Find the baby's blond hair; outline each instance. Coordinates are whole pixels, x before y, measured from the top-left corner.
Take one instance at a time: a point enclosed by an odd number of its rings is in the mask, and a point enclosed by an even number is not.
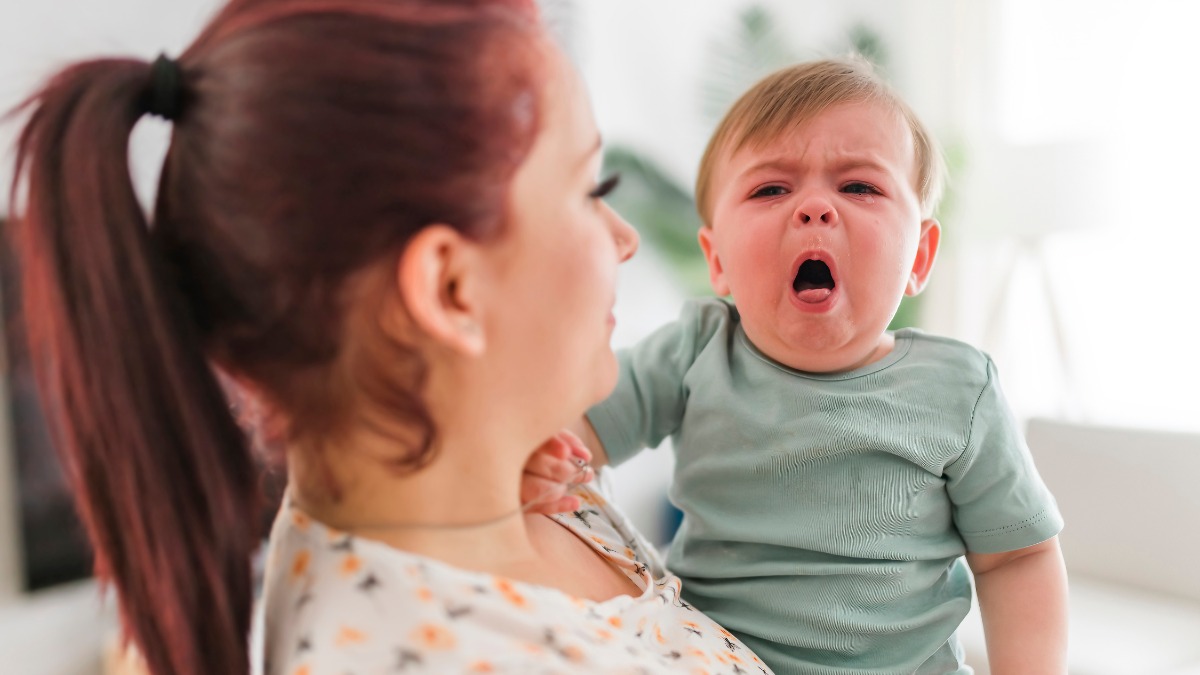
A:
[[[861,58],[812,61],[783,68],[763,78],[736,101],[719,124],[708,144],[700,163],[696,186],[697,209],[704,223],[711,226],[713,174],[717,165],[749,144],[760,146],[810,120],[832,106],[848,103],[878,102],[891,107],[903,117],[913,136],[917,172],[915,188],[920,202],[923,217],[931,217],[941,197],[946,171],[941,151],[935,140],[912,110],[878,75],[868,61]]]

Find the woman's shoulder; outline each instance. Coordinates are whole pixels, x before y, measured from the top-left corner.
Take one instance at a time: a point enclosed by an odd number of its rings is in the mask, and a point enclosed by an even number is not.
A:
[[[272,531],[265,583],[265,675],[304,675],[325,672],[469,672],[489,652],[509,647],[497,642],[498,635],[479,630],[472,614],[480,611],[481,598],[503,594],[486,576],[445,566],[434,561],[325,527],[294,507],[284,506]]]
[[[632,528],[603,492],[584,485],[578,492],[585,504],[579,511],[554,518],[633,578],[642,579],[643,594],[598,602],[573,597],[554,589],[463,569],[326,528],[297,509],[286,506],[280,511],[271,539],[265,591],[265,675],[315,675],[322,672],[439,672],[552,673],[592,672],[669,673],[707,663],[711,672],[760,672],[752,654],[732,636],[681,599],[679,579],[662,569],[652,548]]]

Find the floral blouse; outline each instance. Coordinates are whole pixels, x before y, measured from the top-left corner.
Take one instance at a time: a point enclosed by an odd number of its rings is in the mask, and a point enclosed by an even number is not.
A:
[[[669,673],[762,675],[771,671],[736,638],[680,598],[680,580],[663,568],[654,550],[595,488],[583,485],[575,491],[585,502],[579,511],[553,517],[624,572],[643,592],[636,597],[622,595],[600,603],[575,597],[554,589],[463,569],[324,527],[288,502],[281,508],[271,535],[265,583],[265,675],[365,675],[405,673],[507,673],[523,675],[562,673]]]

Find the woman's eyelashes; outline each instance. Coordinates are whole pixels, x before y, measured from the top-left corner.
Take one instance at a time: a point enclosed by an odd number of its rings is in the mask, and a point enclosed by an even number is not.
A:
[[[590,199],[601,199],[612,193],[618,185],[620,181],[620,173],[614,173],[600,182],[588,195]]]

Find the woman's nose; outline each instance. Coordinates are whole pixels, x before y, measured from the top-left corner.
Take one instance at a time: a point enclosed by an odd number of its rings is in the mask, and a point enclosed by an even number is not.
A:
[[[616,243],[619,261],[624,262],[631,258],[638,249],[640,238],[636,230],[619,214],[610,209],[611,217],[613,221],[613,236]]]

